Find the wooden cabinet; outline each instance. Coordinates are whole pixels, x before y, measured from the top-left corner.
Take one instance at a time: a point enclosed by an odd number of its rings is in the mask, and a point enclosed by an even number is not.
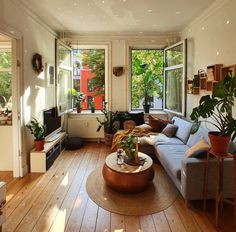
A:
[[[61,132],[56,135],[55,139],[50,140],[50,142],[46,142],[44,146],[44,150],[40,151],[35,151],[35,149],[32,150],[30,154],[30,166],[31,172],[38,172],[43,173],[45,172],[51,167],[55,160],[65,148],[66,140],[66,134],[65,132]]]
[[[209,91],[213,91],[214,89],[215,84],[219,81],[220,81],[222,77],[221,73],[221,69],[223,66],[223,64],[217,64],[209,66],[207,68],[207,73],[206,90]]]
[[[221,68],[221,80],[222,80],[228,75],[232,75],[233,77],[236,73],[236,65],[232,65],[230,66],[226,66]]]
[[[6,204],[6,186],[5,182],[0,182],[0,231],[2,231],[2,224],[5,222],[6,218],[6,206],[5,208]]]

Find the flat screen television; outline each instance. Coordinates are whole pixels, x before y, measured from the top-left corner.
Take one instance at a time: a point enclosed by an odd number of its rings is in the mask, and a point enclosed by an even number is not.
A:
[[[43,115],[44,125],[45,125],[47,129],[46,131],[46,135],[45,139],[48,141],[56,134],[61,131],[61,116],[60,118],[57,114],[57,108],[55,107],[43,111]]]

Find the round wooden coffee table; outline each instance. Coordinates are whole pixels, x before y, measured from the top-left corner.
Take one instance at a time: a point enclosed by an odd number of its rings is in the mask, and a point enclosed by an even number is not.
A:
[[[146,189],[147,187],[152,181],[154,177],[154,172],[152,159],[150,157],[143,153],[139,152],[139,157],[147,158],[146,159],[146,161],[143,166],[133,166],[123,163],[125,164],[119,165],[117,163],[117,153],[116,152],[109,154],[106,158],[105,165],[104,163],[103,170],[103,176],[106,183],[109,187],[116,191],[124,193],[137,193],[142,191]]]

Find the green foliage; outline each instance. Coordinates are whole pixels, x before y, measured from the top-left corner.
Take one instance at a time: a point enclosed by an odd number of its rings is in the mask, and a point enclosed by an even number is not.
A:
[[[34,134],[34,136],[36,140],[40,140],[44,138],[46,134],[46,127],[45,125],[41,125],[34,117],[26,126],[30,131],[33,136]]]
[[[3,52],[5,53],[0,53],[0,70],[4,70],[5,71],[0,71],[0,96],[2,96],[8,101],[12,94],[11,85],[11,78],[12,76],[10,72],[6,70],[11,68],[11,53],[9,52]]]
[[[98,133],[103,126],[104,128],[104,132],[109,134],[113,134],[117,132],[119,130],[120,126],[120,121],[124,121],[125,119],[129,119],[130,117],[128,112],[123,112],[115,111],[117,112],[108,111],[107,106],[107,102],[104,102],[103,109],[101,110],[104,115],[104,119],[101,121],[97,116],[96,118],[99,123],[97,130]]]
[[[163,50],[132,50],[132,104],[132,108],[138,108],[141,100],[143,100],[144,104],[148,104],[152,101],[154,96],[160,99],[164,98],[163,97],[163,93],[162,89],[163,83]]]
[[[89,102],[89,108],[91,109],[95,109],[95,105],[94,102]]]
[[[81,108],[82,110],[82,103],[84,100],[84,94],[82,92],[78,92],[74,89],[72,89],[72,94],[74,101],[74,107]]]
[[[190,116],[190,118],[199,124],[199,119],[202,118],[206,119],[210,117],[212,121],[207,121],[214,125],[219,130],[222,135],[232,136],[233,141],[236,136],[236,119],[233,118],[232,110],[234,106],[234,101],[236,97],[236,74],[234,77],[230,76],[225,77],[225,79],[220,81],[216,84],[215,89],[212,95],[213,96],[207,95],[200,98],[199,106],[194,108]]]
[[[137,137],[131,134],[132,135],[130,135],[122,140],[120,143],[121,149],[122,147],[128,157],[131,159],[135,159],[136,149]]]

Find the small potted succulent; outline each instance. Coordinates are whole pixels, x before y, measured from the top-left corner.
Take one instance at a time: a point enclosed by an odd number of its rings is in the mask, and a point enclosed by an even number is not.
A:
[[[34,118],[25,126],[30,130],[30,131],[33,136],[34,134],[35,140],[34,139],[35,146],[35,150],[38,151],[39,151],[43,150],[45,141],[46,130],[46,126],[41,124]]]

